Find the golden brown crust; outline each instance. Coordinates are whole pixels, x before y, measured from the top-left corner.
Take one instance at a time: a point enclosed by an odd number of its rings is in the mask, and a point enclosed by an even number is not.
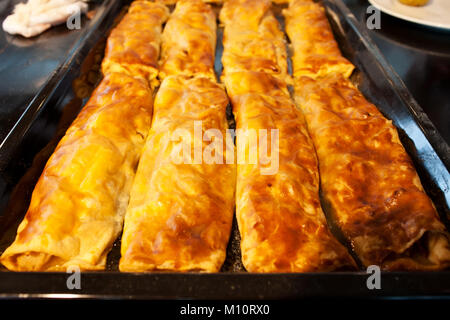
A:
[[[112,73],[107,75],[95,91],[87,104],[70,127],[50,158],[33,192],[28,212],[19,227],[17,236],[14,242],[1,256],[1,263],[11,270],[22,271],[44,271],[57,270],[63,271],[69,266],[75,265],[85,270],[99,270],[105,268],[106,256],[112,244],[120,233],[131,186],[147,133],[150,127],[152,107],[152,92],[146,81],[121,74]]]
[[[169,15],[169,10],[164,4],[145,1],[134,1],[131,5],[128,12],[121,21],[117,27],[113,29],[107,41],[107,45],[104,59],[102,63],[102,71],[105,75],[110,72],[119,72],[146,79],[155,87],[158,83],[156,79],[158,72],[158,61],[160,49],[162,24],[166,21]]]
[[[308,127],[317,152],[320,168],[321,184],[324,197],[335,219],[346,237],[351,241],[355,251],[365,265],[375,264],[389,270],[402,269],[440,269],[450,265],[450,253],[449,236],[439,218],[433,204],[424,191],[412,162],[402,145],[395,127],[347,80],[340,76],[334,76],[316,81],[307,77],[299,78],[295,86],[295,93],[297,102],[304,112]]]
[[[327,227],[325,218],[320,205],[318,189],[319,183],[317,163],[313,147],[307,132],[302,115],[296,108],[290,97],[288,87],[286,49],[283,35],[270,9],[270,1],[242,0],[231,0],[226,2],[220,14],[221,21],[225,24],[223,61],[224,69],[222,79],[232,102],[237,130],[266,130],[268,154],[275,156],[270,164],[262,164],[262,158],[252,164],[250,157],[250,147],[244,140],[243,132],[237,132],[237,152],[244,150],[244,162],[240,162],[238,153],[236,205],[236,214],[241,237],[241,248],[243,264],[249,272],[293,272],[328,271],[344,268],[354,268],[355,264],[348,252],[331,234]],[[278,150],[272,139],[272,129],[278,130],[279,140]]]
[[[312,0],[292,0],[288,9],[282,10],[285,17],[286,31],[292,43],[293,57],[293,73],[294,77],[308,76],[312,78],[320,77],[335,73],[341,74],[348,79],[355,67],[349,61],[342,56],[334,37],[323,7]]]
[[[319,180],[317,162],[313,146],[306,129],[302,115],[291,100],[286,88],[280,88],[280,81],[269,74],[256,72],[241,72],[237,74],[229,74],[224,78],[228,93],[231,98],[238,130],[247,129],[268,129],[267,136],[271,136],[270,130],[278,129],[279,139],[278,169],[275,174],[265,175],[261,173],[262,164],[239,164],[237,171],[236,213],[240,232],[242,257],[245,268],[252,272],[300,272],[329,271],[346,268],[351,269],[356,267],[347,250],[330,234],[319,200]],[[246,149],[246,159],[250,158]],[[238,132],[238,151],[240,142]]]
[[[159,76],[161,80],[170,75],[205,76],[216,82],[214,70],[216,35],[216,17],[211,7],[200,0],[179,0],[166,25],[162,37],[161,64]]]
[[[228,72],[237,72],[245,70],[258,71],[269,73],[277,77],[284,82],[290,83],[290,78],[287,72],[287,59],[286,44],[283,33],[276,18],[271,11],[271,2],[264,0],[229,0],[224,5],[220,13],[220,19],[224,26],[224,31],[223,42],[224,50],[222,60],[223,65],[227,66],[224,70],[224,75]]]
[[[229,100],[221,86],[206,78],[188,78],[184,76],[169,76],[163,80],[155,99],[154,116],[151,130],[138,169],[126,215],[121,251],[120,270],[136,272],[158,270],[218,272],[224,260],[233,216],[235,181],[235,164],[226,164],[223,152],[220,157],[224,164],[208,164],[205,157],[205,149],[209,142],[203,142],[201,149],[204,156],[201,164],[177,164],[172,155],[181,145],[178,139],[171,140],[176,130],[185,130],[192,138],[191,142],[186,142],[192,152],[195,148],[193,139],[194,135],[194,121],[202,121],[202,137],[207,129],[217,129],[222,135],[224,142],[227,125],[225,111]]]
[[[224,3],[219,15],[220,21],[225,27],[229,26],[233,23],[239,28],[243,30],[245,29],[244,26],[251,29],[253,31],[257,30],[261,20],[270,11],[271,3],[269,0],[229,0]]]
[[[223,147],[227,130],[226,111],[228,101],[225,91],[216,82],[214,71],[214,56],[216,37],[216,18],[211,8],[198,0],[179,1],[164,30],[163,38],[160,76],[163,80],[155,100],[155,111],[152,126],[138,170],[125,220],[125,226],[122,240],[120,270],[138,272],[156,270],[218,272],[225,259],[233,214],[235,185],[235,165],[226,163]],[[174,160],[173,153],[180,153],[182,146],[199,151],[205,156],[209,143],[205,142],[199,147],[193,139],[195,122],[201,122],[200,141],[207,130],[216,130],[222,136],[213,138],[220,146],[220,163],[212,163],[203,157],[198,164],[186,159],[181,162]],[[181,142],[171,140],[182,129],[184,137],[189,136],[193,140]]]

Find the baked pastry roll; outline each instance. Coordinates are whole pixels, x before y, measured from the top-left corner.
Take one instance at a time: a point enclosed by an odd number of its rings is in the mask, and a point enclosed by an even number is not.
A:
[[[232,104],[236,121],[237,135],[237,150],[245,150],[246,162],[240,164],[238,157],[236,203],[236,214],[241,237],[241,248],[243,264],[249,272],[300,272],[329,271],[341,269],[355,269],[355,263],[344,246],[336,240],[330,232],[319,199],[319,178],[317,161],[313,145],[309,137],[302,114],[295,106],[289,95],[286,85],[270,74],[259,72],[242,72],[234,74],[228,74],[224,79]],[[250,143],[240,141],[244,133],[238,130],[254,130],[261,137],[260,130],[266,130],[268,155],[273,162],[265,164],[259,149],[257,162],[251,163]],[[279,145],[274,144],[273,130],[278,130]],[[260,139],[258,148],[262,147]],[[273,169],[264,173],[269,167]],[[245,143],[245,149],[241,145]]]
[[[172,5],[177,3],[181,1],[179,0],[154,0],[157,2],[161,2],[167,5]],[[202,0],[203,2],[208,3],[220,4],[226,2],[230,0]],[[280,4],[284,4],[289,2],[292,0],[272,0],[273,3]]]
[[[216,77],[214,72],[214,68],[216,37],[216,16],[209,5],[200,0],[179,0],[165,27],[162,35],[161,64],[159,76],[161,80],[170,75],[182,74],[190,76],[204,76],[216,81]]]
[[[21,271],[65,271],[67,267],[75,265],[84,270],[102,270],[105,266],[107,253],[122,229],[123,220],[136,167],[151,123],[152,101],[152,92],[145,80],[135,78],[124,74],[110,73],[102,81],[58,145],[55,151],[48,161],[42,174],[32,194],[31,202],[25,217],[18,228],[16,239],[1,256],[0,262],[10,270]]]
[[[151,83],[153,87],[157,86],[158,82],[156,78],[158,74],[158,61],[160,49],[162,24],[166,21],[169,15],[169,10],[164,4],[145,1],[133,1],[128,12],[117,26],[112,31],[107,41],[105,56],[102,63],[102,70],[103,74],[107,74],[111,72],[118,72],[146,79]]]
[[[354,86],[340,74],[317,81],[304,76],[295,83],[295,96],[306,117],[307,125],[316,149],[320,167],[321,187],[326,205],[340,228],[351,243],[356,253],[364,265],[377,265],[386,270],[426,270],[441,269],[450,266],[450,252],[449,235],[440,221],[434,205],[424,191],[412,162],[401,143],[395,126],[382,115],[374,105],[368,102]]]
[[[156,270],[218,272],[225,259],[227,243],[230,235],[234,205],[235,179],[235,167],[233,163],[227,165],[225,147],[227,123],[225,113],[228,102],[227,96],[221,86],[206,78],[201,77],[169,76],[164,79],[155,98],[153,123],[139,164],[126,215],[121,250],[120,271],[139,272]],[[211,153],[209,140],[213,140],[220,147]],[[206,156],[214,153],[214,162]],[[232,141],[228,152],[234,152]],[[196,158],[199,152],[201,159]]]
[[[292,58],[293,64],[293,77],[307,76],[314,78],[325,76],[329,74],[337,73],[347,78],[351,75],[354,67],[349,61],[342,56],[334,37],[323,7],[312,0],[292,0],[289,5],[288,9],[283,10],[286,31],[291,41],[291,45],[293,52]]]
[[[264,72],[250,71],[244,71],[228,73],[222,78],[227,90],[228,94],[232,96],[244,95],[250,93],[263,94],[268,96],[285,98],[289,96],[289,93],[286,82],[285,82],[274,76]]]
[[[220,13],[220,19],[224,26],[224,31],[223,42],[224,50],[222,58],[222,62],[225,67],[224,74],[228,72],[237,72],[245,70],[258,71],[269,73],[277,77],[286,82],[290,83],[290,78],[288,74],[286,43],[278,22],[271,11],[271,2],[267,0],[229,0],[224,5]]]

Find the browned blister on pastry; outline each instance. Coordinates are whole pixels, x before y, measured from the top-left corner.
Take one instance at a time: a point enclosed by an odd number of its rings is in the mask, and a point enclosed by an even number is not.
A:
[[[229,239],[233,215],[235,186],[235,171],[234,158],[227,164],[226,134],[227,124],[225,113],[228,100],[223,88],[209,79],[200,77],[171,76],[164,78],[155,99],[154,116],[152,125],[138,169],[126,215],[121,251],[120,270],[136,272],[160,270],[218,272],[225,259],[227,243]],[[230,138],[228,154],[233,157],[234,147]],[[211,150],[211,141],[217,143],[218,149]]]
[[[348,79],[355,67],[349,61],[342,56],[322,6],[312,0],[292,0],[288,9],[282,10],[285,18],[286,31],[291,41],[291,48],[293,52],[292,58],[293,62],[293,77],[308,76],[312,78],[316,78],[332,74],[340,74]]]
[[[104,75],[111,72],[118,72],[125,73],[134,77],[140,77],[148,80],[154,88],[159,83],[156,79],[158,72],[158,62],[160,50],[162,25],[167,19],[169,15],[169,10],[163,3],[154,3],[147,1],[133,1],[128,12],[117,26],[112,31],[108,38],[105,55],[102,65],[102,71]]]
[[[440,221],[434,205],[425,192],[412,162],[401,143],[395,126],[381,114],[375,106],[367,101],[363,96],[350,82],[339,75],[316,80],[305,77],[299,78],[295,85],[296,101],[303,111],[318,156],[322,189],[325,201],[339,227],[351,242],[355,251],[365,266],[378,265],[387,270],[409,269],[414,270],[426,270],[441,269],[450,266],[450,254],[449,235]]]
[[[105,268],[107,253],[122,229],[123,220],[136,167],[151,123],[152,101],[152,92],[145,80],[135,78],[124,74],[110,73],[102,81],[58,145],[54,153],[50,158],[32,194],[31,203],[24,219],[19,226],[15,241],[2,255],[0,260],[8,269],[18,271],[63,271],[70,266],[77,266],[83,270],[100,270]]]
[[[216,16],[211,7],[200,0],[179,0],[164,29],[162,37],[162,43],[159,78],[163,79],[167,76],[171,75],[204,76],[216,81],[214,70],[214,63],[216,39]]]
[[[233,111],[236,119],[238,164],[237,171],[236,214],[241,237],[241,247],[243,264],[249,272],[303,272],[326,271],[355,268],[355,264],[345,247],[336,240],[330,232],[319,199],[319,181],[318,168],[314,148],[307,132],[302,113],[296,107],[290,97],[285,84],[278,79],[269,74],[257,72],[228,73],[224,79],[233,107]],[[252,163],[250,159],[255,150],[250,151],[251,140],[245,141],[244,130],[265,131],[268,138],[267,153],[271,161],[262,161],[262,154],[258,152],[258,161]],[[239,163],[240,150],[244,150],[245,161]],[[261,139],[258,143],[258,148],[262,147]]]

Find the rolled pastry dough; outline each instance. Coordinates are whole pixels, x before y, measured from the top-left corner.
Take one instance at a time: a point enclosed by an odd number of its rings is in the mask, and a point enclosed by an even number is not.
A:
[[[235,164],[226,164],[225,154],[221,151],[218,155],[223,164],[207,163],[204,158],[197,164],[193,163],[195,151],[204,155],[210,142],[204,142],[199,146],[194,143],[194,121],[201,121],[200,137],[207,136],[214,130],[222,135],[223,140],[216,140],[222,149],[225,142],[227,123],[225,113],[228,100],[223,88],[209,79],[201,77],[190,78],[182,75],[165,77],[155,99],[153,122],[138,169],[126,215],[121,250],[120,270],[133,272],[152,271],[157,270],[218,272],[225,259],[227,242],[229,238],[233,216],[235,183]],[[174,155],[179,155],[184,145],[189,147],[189,152],[180,155],[191,159],[188,161],[178,161]]]
[[[377,265],[387,270],[424,270],[441,269],[450,266],[450,238],[439,218],[432,202],[424,191],[414,166],[399,139],[397,131],[392,122],[388,120],[346,79],[339,75],[335,75],[317,80],[306,77],[299,78],[295,86],[295,94],[297,102],[304,112],[307,123],[318,157],[320,167],[321,187],[326,202],[334,218],[346,237],[350,240],[355,251],[365,266]]]
[[[76,265],[83,270],[102,270],[105,266],[107,253],[122,229],[123,220],[136,167],[151,123],[152,101],[152,92],[146,81],[123,74],[111,73],[106,76],[60,142],[47,164],[33,192],[30,205],[25,217],[19,226],[16,238],[12,245],[7,248],[0,258],[1,263],[11,270],[20,271],[64,271],[67,267]]]

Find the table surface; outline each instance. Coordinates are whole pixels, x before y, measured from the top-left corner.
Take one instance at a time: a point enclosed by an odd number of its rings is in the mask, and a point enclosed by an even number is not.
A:
[[[380,29],[367,30],[369,34],[385,57],[402,79],[413,96],[432,121],[446,142],[450,145],[450,31],[432,28],[409,22],[381,13],[380,18]],[[366,13],[370,3],[366,0],[343,0],[359,21],[366,25],[367,18],[371,15]]]

